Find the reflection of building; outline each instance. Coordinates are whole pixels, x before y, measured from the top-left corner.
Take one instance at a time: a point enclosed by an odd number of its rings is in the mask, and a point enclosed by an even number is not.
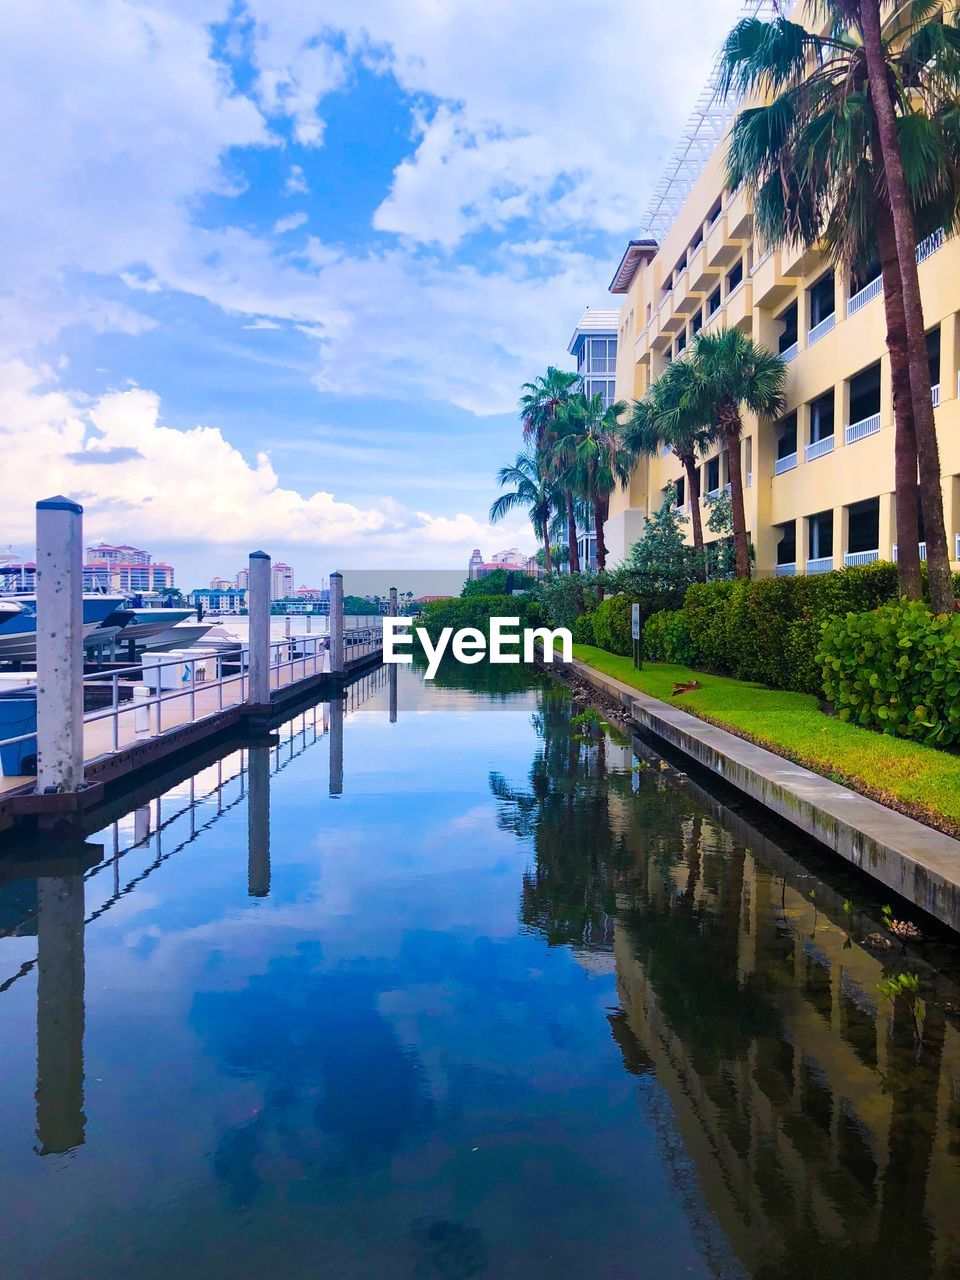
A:
[[[294,596],[294,575],[292,567],[280,561],[273,563],[271,567],[271,598],[276,600]]]

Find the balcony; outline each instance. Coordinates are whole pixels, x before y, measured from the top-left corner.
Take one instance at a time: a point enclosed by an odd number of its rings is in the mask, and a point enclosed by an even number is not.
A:
[[[846,445],[850,445],[860,440],[879,432],[881,428],[881,415],[877,413],[846,427],[845,436]]]
[[[834,435],[830,435],[822,438],[805,446],[805,458],[807,462],[811,462],[816,459],[829,454],[833,452],[835,443]]]
[[[940,403],[940,383],[931,385],[931,398],[932,406],[935,408],[939,407]]]
[[[731,195],[725,210],[728,238],[742,245],[752,242],[753,224],[753,218],[751,205],[745,187],[741,187]]]
[[[879,560],[879,549],[872,549],[863,551],[853,552],[849,552],[844,555],[844,563],[846,567],[855,567],[864,565],[875,562]]]
[[[795,280],[786,279],[782,270],[781,253],[777,248],[768,252],[755,263],[751,275],[754,305],[766,307],[775,307],[789,295],[795,287]]]
[[[673,293],[675,314],[688,317],[694,313],[701,307],[703,299],[701,293],[692,292],[689,268],[685,268],[678,274]]]
[[[833,556],[808,559],[806,563],[806,571],[808,575],[819,574],[833,571]]]
[[[726,309],[726,325],[731,328],[736,328],[749,335],[752,330],[752,318],[753,294],[752,283],[748,280],[744,280],[728,295],[725,303]]]
[[[654,327],[651,323],[639,334],[635,340],[634,349],[635,353],[634,357],[635,363],[639,363],[647,357],[650,351],[651,341],[651,336],[654,331]]]
[[[816,249],[807,249],[801,243],[793,242],[784,246],[781,251],[781,262],[782,272],[785,277],[790,277],[796,280],[808,275],[820,258],[820,252]]]
[[[944,241],[944,235],[942,230],[938,230],[918,243],[916,250],[916,262],[920,265],[941,248]]]
[[[925,540],[918,543],[919,559],[922,563],[927,561],[927,548]],[[892,559],[895,564],[898,560],[898,548],[897,544],[893,544],[892,551]]]
[[[882,277],[879,276],[866,285],[850,298],[847,303],[847,316],[850,317],[883,292],[883,286]]]
[[[658,311],[659,329],[661,334],[674,335],[684,328],[686,323],[686,316],[676,313],[674,303],[674,293],[666,296],[661,303]]]
[[[703,294],[709,293],[716,286],[720,273],[720,269],[712,267],[708,264],[706,245],[704,241],[697,248],[689,253],[687,272],[690,288],[693,292]]]
[[[775,459],[774,472],[775,475],[780,475],[796,468],[798,459],[796,451],[792,453]]]
[[[790,363],[798,355],[798,344],[796,341],[781,352],[780,355],[781,360],[786,364]]]
[[[702,328],[702,332],[709,333],[714,332],[726,326],[726,307],[722,304],[709,318],[705,319]]]
[[[836,320],[836,313],[832,313],[811,328],[808,333],[808,347],[812,346],[823,337],[834,329]]]
[[[779,577],[796,576],[796,562],[792,563],[775,564],[775,576]]]

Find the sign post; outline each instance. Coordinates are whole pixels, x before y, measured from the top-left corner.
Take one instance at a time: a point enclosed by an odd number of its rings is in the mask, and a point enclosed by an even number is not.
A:
[[[642,636],[640,620],[640,606],[637,602],[632,605],[632,624],[633,656],[635,669],[642,667]]]

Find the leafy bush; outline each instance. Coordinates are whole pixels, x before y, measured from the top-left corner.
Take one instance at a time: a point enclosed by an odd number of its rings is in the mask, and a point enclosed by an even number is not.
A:
[[[923,603],[902,601],[869,611],[835,618],[824,625],[818,656],[822,666],[824,692],[838,710],[840,718],[893,735],[941,747],[960,742],[960,614],[934,616]]]
[[[455,628],[474,627],[489,636],[489,619],[494,616],[519,617],[521,628],[543,625],[545,621],[541,607],[535,599],[519,596],[473,594],[467,597],[429,602],[424,606],[418,625],[426,629],[432,640],[436,639],[442,629],[449,626]]]
[[[644,626],[644,657],[653,661],[689,665],[694,661],[695,654],[686,617],[682,610],[662,610],[651,615]]]
[[[585,614],[573,620],[572,635],[574,643],[590,645],[595,645],[596,643],[593,621],[593,614]]]
[[[515,570],[495,569],[481,578],[466,581],[461,591],[461,599],[474,595],[505,595],[517,591],[526,591],[535,587],[537,580],[531,575]]]
[[[595,573],[581,573],[556,575],[544,579],[539,583],[536,594],[547,617],[553,626],[564,626],[572,629],[577,618],[595,609],[600,600],[600,584],[599,575]]]
[[[607,597],[592,614],[594,636],[596,645],[618,655],[629,656],[632,652],[632,608],[633,602],[628,595],[620,594]]]

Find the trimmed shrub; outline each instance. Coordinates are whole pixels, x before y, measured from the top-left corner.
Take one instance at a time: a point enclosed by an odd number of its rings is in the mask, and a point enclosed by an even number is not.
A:
[[[585,614],[576,618],[571,629],[573,641],[578,644],[595,645],[596,643],[592,614]]]
[[[632,652],[632,600],[626,593],[607,597],[597,607],[592,615],[595,645],[622,656],[629,656]]]
[[[476,594],[463,598],[433,601],[425,605],[417,625],[424,628],[434,641],[444,627],[461,628],[474,626],[489,637],[489,619],[494,616],[519,617],[521,628],[543,625],[545,619],[539,603],[530,597],[522,595],[517,596]]]
[[[643,631],[643,656],[653,661],[687,665],[693,664],[695,654],[685,613],[681,610],[661,610],[648,618]]]
[[[824,624],[819,650],[824,690],[841,718],[895,736],[910,738],[936,747],[950,746],[960,741],[960,614],[934,616],[923,603],[901,601],[866,612],[838,617]]]

